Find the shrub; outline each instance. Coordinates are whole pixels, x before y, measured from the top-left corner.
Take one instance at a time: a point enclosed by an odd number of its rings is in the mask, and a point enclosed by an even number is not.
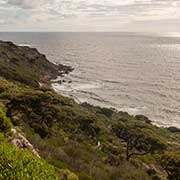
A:
[[[79,178],[73,173],[67,169],[63,169],[59,171],[60,173],[60,180],[79,180]]]
[[[113,114],[114,113],[113,109],[109,108],[100,108],[99,114],[100,113],[101,113],[108,117],[111,117]]]
[[[170,180],[180,180],[180,152],[168,152],[162,156],[161,160],[161,164],[164,169],[166,172],[168,176],[166,177]]]
[[[4,132],[10,131],[10,130],[12,126],[11,122],[9,118],[7,118],[5,111],[2,109],[0,109],[0,130]]]
[[[134,117],[138,120],[143,121],[147,123],[151,123],[151,119],[150,121],[149,118],[143,115],[137,115]]]
[[[78,173],[79,180],[93,180],[93,178],[92,178],[86,174],[84,173]]]
[[[149,169],[148,171],[147,169],[147,173],[152,179],[153,180],[161,180],[159,176],[158,176],[156,171],[153,169]]]
[[[6,142],[1,142],[0,145],[0,180],[10,179],[23,180],[31,180],[29,179],[39,180],[43,179],[50,180],[54,180],[58,179],[58,177],[53,166],[47,164],[45,161],[38,158],[31,154],[30,152],[26,151],[22,151],[18,150],[15,146],[10,145]]]
[[[126,142],[126,157],[128,161],[132,156],[137,155],[146,155],[150,153],[151,154],[165,150],[166,148],[165,144],[158,135],[157,133],[145,126],[145,123],[135,122],[128,123],[130,122],[124,123],[119,123],[115,125],[113,125],[112,129],[116,136]]]

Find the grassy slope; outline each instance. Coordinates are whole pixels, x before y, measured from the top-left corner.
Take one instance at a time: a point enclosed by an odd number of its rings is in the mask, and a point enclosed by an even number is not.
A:
[[[47,163],[44,159],[37,157],[33,154],[29,150],[24,148],[23,150],[18,148],[11,144],[10,145],[10,141],[14,135],[13,131],[12,133],[12,128],[15,128],[12,123],[10,119],[6,116],[6,111],[4,108],[2,104],[1,103],[0,112],[0,180],[11,179],[28,180],[33,178],[35,180],[45,179],[50,180],[66,180],[64,179],[71,180],[78,180],[78,177],[73,173],[67,169],[62,169],[56,168],[53,166]]]
[[[1,180],[10,179],[17,179],[26,180],[31,178],[32,176],[36,180],[43,179],[54,180],[58,179],[58,175],[55,170],[55,168],[43,160],[41,160],[30,153],[31,152],[26,151],[22,151],[11,145],[7,142],[6,138],[3,137],[3,134],[0,133],[0,178]]]
[[[141,126],[145,131],[150,131],[167,146],[167,151],[177,151],[180,147],[180,133],[170,133],[167,129],[159,128],[136,118],[124,112],[118,112],[103,108],[91,106],[87,104],[80,105],[74,102],[74,100],[62,96],[46,88],[32,88],[22,85],[15,84],[5,80],[0,82],[0,98],[1,106],[6,107],[7,113],[13,124],[23,131],[31,142],[39,151],[40,155],[46,159],[52,165],[59,169],[66,168],[70,169],[78,174],[80,179],[114,180],[125,179],[135,179],[139,180],[152,179],[152,174],[150,177],[147,172],[148,169],[154,169],[157,173],[153,174],[153,177],[158,176],[165,180],[166,174],[162,169],[159,163],[162,153],[155,153],[154,155],[138,156],[134,156],[128,163],[126,160],[126,144],[114,134],[112,130],[112,126],[117,123],[132,124],[133,127]]]

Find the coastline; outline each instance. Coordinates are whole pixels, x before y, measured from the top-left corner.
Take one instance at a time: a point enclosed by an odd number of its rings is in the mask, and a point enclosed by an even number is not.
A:
[[[46,76],[43,78],[42,78],[40,82],[39,81],[40,86],[44,86],[43,85],[52,87],[51,85],[52,83],[56,83],[60,84],[62,83],[60,79],[59,81],[59,77],[61,78],[73,71],[75,69],[71,66],[68,66],[60,64],[57,64],[59,65],[53,63],[57,68],[58,70],[48,76]]]
[[[142,115],[151,121],[151,124],[157,126],[157,127],[168,128],[174,127],[179,128],[178,126],[173,126],[163,123],[156,121],[152,120],[154,119],[149,119],[149,117],[145,116],[142,114],[137,113],[133,113],[127,110],[122,110],[124,109],[113,106],[108,105],[101,103],[103,104],[94,103],[96,102],[92,103],[89,101],[88,100],[88,96],[85,100],[85,98],[81,100],[82,99],[77,96],[73,95],[74,94],[70,92],[72,91],[68,91],[68,94],[64,89],[63,91],[60,87],[65,83],[67,83],[68,82],[63,82],[62,83],[63,79],[61,78],[65,76],[58,76],[60,77],[56,80],[52,80],[51,83],[50,87],[58,94],[62,95],[66,97],[71,98],[77,103],[80,104],[87,103],[95,107],[99,107],[103,108],[114,109],[115,111],[124,112],[129,114],[133,116]],[[60,81],[62,82],[61,83],[58,82]]]
[[[67,86],[66,88],[62,90],[62,86],[65,84],[71,85],[73,82],[73,81],[65,79],[65,76],[69,74],[69,73],[73,71],[68,71],[70,72],[65,73],[60,76],[57,76],[57,78],[50,81],[50,87],[57,93],[66,97],[71,98],[77,103],[80,104],[87,103],[93,106],[98,107],[111,109],[115,109],[116,111],[123,112],[127,113],[135,117],[135,116],[139,115],[143,115],[145,117],[150,120],[152,125],[163,128],[175,128],[180,129],[180,126],[176,125],[171,125],[161,121],[156,121],[152,118],[150,118],[142,113],[137,113],[133,112],[127,108],[117,108],[119,107],[109,105],[102,102],[103,103],[99,103],[93,102],[93,103],[88,100],[88,97],[82,98],[83,97],[79,97],[73,94],[72,90],[67,91]],[[69,67],[71,67],[70,65]]]

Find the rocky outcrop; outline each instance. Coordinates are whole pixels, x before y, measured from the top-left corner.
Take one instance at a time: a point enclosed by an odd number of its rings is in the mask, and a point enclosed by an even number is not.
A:
[[[0,76],[2,76],[6,78],[7,79],[18,81],[27,85],[38,87],[39,83],[48,84],[48,83],[51,79],[55,79],[56,77],[69,72],[73,70],[71,67],[62,65],[57,65],[52,63],[47,60],[46,56],[40,53],[39,53],[37,49],[24,46],[18,46],[12,43],[13,42],[8,42],[0,41]]]
[[[26,149],[33,153],[35,155],[40,158],[40,156],[37,151],[34,147],[24,136],[19,133],[18,133],[16,129],[12,129],[11,132],[12,130],[13,135],[10,139],[10,143],[16,146],[20,149]]]

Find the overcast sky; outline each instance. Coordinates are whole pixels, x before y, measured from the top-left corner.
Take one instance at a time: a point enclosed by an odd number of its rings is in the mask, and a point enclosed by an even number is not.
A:
[[[180,0],[0,0],[0,31],[132,31],[155,32],[176,32],[180,31]]]

